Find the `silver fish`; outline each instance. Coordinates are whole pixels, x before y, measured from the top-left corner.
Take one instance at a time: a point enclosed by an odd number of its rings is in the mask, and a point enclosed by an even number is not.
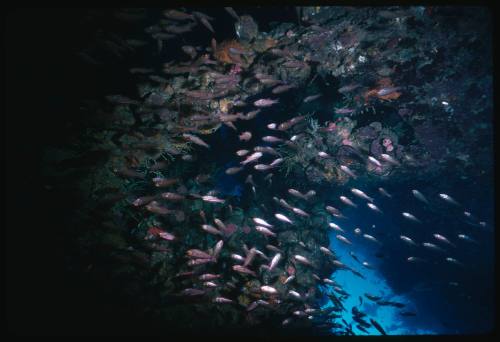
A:
[[[394,165],[400,165],[400,163],[395,159],[391,156],[387,154],[382,153],[381,155],[380,155],[383,160]]]
[[[252,162],[256,161],[260,158],[262,157],[263,153],[261,152],[254,152],[253,154],[247,157],[244,161],[240,162],[240,164],[245,165]]]
[[[269,166],[274,167],[275,167],[282,163],[285,160],[282,158],[278,158],[274,160],[273,160]]]
[[[355,179],[357,178],[357,177],[352,170],[348,167],[344,165],[342,165],[341,164],[340,169],[347,174]]]
[[[295,275],[292,275],[288,277],[283,283],[285,285],[289,283],[293,280],[295,279]]]
[[[226,201],[210,195],[205,195],[207,196],[202,196],[202,200],[207,202],[218,203],[223,203]]]
[[[423,223],[413,215],[407,212],[403,212],[402,215],[404,217],[409,220],[419,223]]]
[[[254,102],[254,106],[259,107],[268,107],[273,105],[280,102],[278,101],[280,100],[264,99],[260,99]]]
[[[264,136],[262,139],[263,141],[271,143],[281,142],[285,141],[283,139],[272,136]]]
[[[432,243],[426,242],[425,242],[421,244],[423,245],[423,246],[429,249],[433,249],[433,250],[442,252],[446,252],[445,250]]]
[[[406,236],[402,235],[400,236],[401,240],[402,240],[408,244],[413,246],[417,246],[417,244],[410,238]]]
[[[386,88],[381,88],[377,93],[378,96],[385,96],[393,93],[401,89],[401,87],[384,87]]]
[[[426,262],[426,260],[418,257],[416,257],[410,256],[412,257],[408,257],[407,260],[409,262],[418,263],[422,262]]]
[[[377,243],[380,243],[376,238],[368,234],[363,234],[363,238],[364,237],[367,239]]]
[[[275,123],[271,123],[267,125],[267,128],[274,130],[277,128],[277,124]]]
[[[350,206],[357,208],[358,206],[355,204],[348,198],[344,196],[340,196],[340,200],[344,203]]]
[[[380,193],[384,196],[389,197],[387,198],[392,198],[392,194],[391,196],[384,188],[380,187],[378,189]]]
[[[465,265],[461,262],[454,258],[448,257],[447,256],[446,261],[447,261],[451,263],[455,264],[459,266],[464,267]]]
[[[240,262],[242,262],[246,259],[240,255],[233,253],[230,257],[234,260]]]
[[[455,206],[460,206],[460,204],[450,196],[446,194],[442,193],[439,194],[440,198],[441,198],[452,204],[457,205]]]
[[[479,244],[477,241],[468,236],[464,234],[458,234],[458,238],[472,243]]]
[[[341,235],[336,235],[336,238],[342,242],[346,243],[347,244],[352,245],[352,242],[350,241],[345,237]]]
[[[374,211],[379,213],[382,214],[384,213],[377,207],[377,206],[372,203],[367,203],[367,206]]]
[[[340,227],[336,224],[332,222],[330,224],[329,222],[329,227],[330,227],[338,231],[345,233],[345,231]]]
[[[412,190],[413,195],[418,199],[426,204],[429,204],[428,200],[426,199],[424,195],[417,190]]]
[[[353,194],[368,201],[373,202],[373,198],[372,198],[368,196],[362,191],[358,189],[354,188],[352,188],[351,191]]]
[[[325,209],[331,214],[336,217],[341,218],[346,218],[341,212],[341,211],[334,207],[330,206],[326,206]]]
[[[368,157],[368,161],[369,161],[379,167],[382,167],[382,165],[377,159],[372,156],[370,156]]]
[[[288,224],[293,224],[293,221],[292,221],[284,215],[280,213],[276,213],[278,214],[275,214],[275,217],[279,220],[283,222],[290,223]]]
[[[264,220],[260,218],[254,217],[252,220],[258,225],[264,226],[268,228],[273,228],[274,226],[268,223]]]
[[[210,146],[203,141],[203,140],[196,136],[186,133],[182,134],[183,137],[192,142],[195,144],[208,148],[210,148]]]
[[[228,299],[224,297],[217,297],[215,298],[214,298],[213,302],[218,303],[232,303],[234,302],[230,299]]]
[[[243,167],[232,167],[230,168],[229,168],[224,172],[228,175],[233,175],[243,170]]]
[[[328,248],[322,246],[320,247],[320,251],[321,251],[325,254],[333,257],[334,256],[333,254]]]
[[[328,153],[321,151],[319,153],[318,151],[318,156],[322,158],[329,158],[330,156]]]
[[[355,234],[360,235],[362,232],[360,228],[355,228],[354,231]]]
[[[239,140],[242,141],[247,141],[251,139],[252,137],[252,136],[251,132],[246,131],[239,135]]]
[[[307,201],[307,197],[299,191],[295,189],[288,189],[288,193],[295,197],[303,199],[306,199]]]
[[[235,271],[239,273],[253,275],[251,276],[256,276],[256,273],[247,268],[247,267],[239,265],[233,265],[232,268]]]
[[[269,286],[265,285],[266,286],[261,286],[260,289],[262,292],[269,294],[276,294],[279,292],[273,287]]]
[[[312,266],[312,264],[306,257],[299,255],[294,255],[294,259],[298,262],[306,265]]]
[[[214,248],[213,257],[215,259],[217,259],[219,255],[224,244],[223,240],[219,240],[216,244]]]
[[[281,254],[279,253],[277,253],[272,259],[269,265],[269,271],[271,271],[278,263],[281,259]]]
[[[271,236],[275,237],[276,235],[276,234],[267,228],[262,226],[256,226],[255,228],[256,230],[264,235],[269,236]]]
[[[310,215],[304,211],[298,208],[294,208],[296,207],[292,208],[292,211],[296,214],[303,217],[309,217]]]
[[[256,164],[255,166],[254,164],[254,169],[260,171],[265,171],[269,170],[273,168],[273,166],[264,164]]]
[[[309,96],[305,98],[304,97],[303,103],[307,103],[317,99],[323,95],[319,94],[316,94],[314,95]]]
[[[436,239],[448,244],[454,247],[456,247],[456,245],[451,242],[445,237],[442,235],[435,233],[437,234],[433,234],[433,235]]]
[[[296,299],[300,299],[298,300],[302,299],[301,295],[298,292],[291,290],[288,293],[288,295]]]
[[[216,228],[210,225],[206,224],[204,224],[203,226],[202,224],[202,229],[207,232],[211,234],[218,235],[223,235],[223,233]]]

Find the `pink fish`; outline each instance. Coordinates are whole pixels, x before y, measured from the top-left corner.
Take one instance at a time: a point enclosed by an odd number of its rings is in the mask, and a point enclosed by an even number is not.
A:
[[[251,276],[256,276],[256,273],[247,268],[247,267],[239,265],[233,265],[232,268],[235,271],[239,273],[253,275]]]
[[[278,101],[280,100],[264,99],[260,99],[256,101],[255,100],[254,105],[257,107],[268,107],[273,105],[280,102]]]

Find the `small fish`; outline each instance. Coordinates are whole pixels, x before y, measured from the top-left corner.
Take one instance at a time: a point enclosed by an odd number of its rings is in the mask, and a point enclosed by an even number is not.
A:
[[[212,256],[205,252],[197,249],[191,249],[186,252],[186,256],[190,258],[200,258],[211,259],[212,257]]]
[[[294,259],[298,262],[309,266],[312,266],[312,264],[306,257],[299,255],[294,255]]]
[[[297,87],[294,85],[289,85],[283,84],[285,85],[279,85],[274,88],[273,87],[272,93],[275,94],[280,94],[285,92],[291,89]]]
[[[321,251],[325,254],[333,257],[334,256],[333,254],[328,248],[322,246],[320,247],[320,251]]]
[[[268,245],[270,244],[266,245],[266,248],[270,250],[271,251],[278,253],[282,253],[282,251],[278,248],[272,245]]]
[[[341,227],[336,224],[332,222],[330,224],[329,222],[329,227],[330,227],[335,230],[345,233],[345,232]]]
[[[278,166],[280,164],[284,161],[284,158],[278,158],[274,160],[273,160],[269,166],[274,167]]]
[[[273,168],[273,166],[264,164],[256,164],[254,167],[255,170],[261,171],[265,171],[269,170]]]
[[[330,156],[328,153],[321,151],[319,153],[318,151],[318,156],[322,158],[329,158]]]
[[[233,175],[243,170],[245,168],[241,167],[233,167],[229,168],[224,172],[228,175]]]
[[[279,220],[283,222],[290,223],[288,224],[293,224],[293,221],[292,221],[284,215],[280,213],[276,213],[278,214],[275,214],[275,217]]]
[[[255,301],[253,302],[246,307],[246,311],[248,312],[254,310],[256,307],[257,309],[258,303],[259,302]]]
[[[340,200],[344,203],[350,206],[357,208],[358,206],[355,204],[348,198],[344,196],[340,196]]]
[[[358,189],[354,188],[352,188],[351,191],[353,194],[368,201],[373,202],[373,198],[372,198],[368,196],[362,191]]]
[[[179,179],[175,178],[176,179],[170,179],[158,177],[156,177],[152,179],[153,182],[156,187],[167,187],[171,185],[173,185],[179,182]]]
[[[239,140],[242,141],[249,141],[252,137],[252,136],[251,132],[246,131],[239,135]]]
[[[268,228],[273,228],[274,226],[268,223],[264,220],[263,219],[254,217],[252,220],[258,225],[264,226]]]
[[[375,302],[379,301],[382,297],[381,296],[377,296],[366,293],[364,294],[366,298],[370,299],[370,300]]]
[[[304,211],[299,208],[294,208],[296,207],[292,208],[292,211],[296,214],[303,217],[309,217],[310,215]]]
[[[409,220],[419,223],[423,223],[413,215],[407,212],[403,212],[402,215],[404,217]]]
[[[373,156],[369,156],[368,158],[368,162],[369,161],[375,165],[379,167],[382,167],[382,164],[375,158]]]
[[[207,202],[218,203],[223,203],[226,201],[213,196],[207,195],[206,196],[202,196],[202,200]]]
[[[338,92],[342,93],[342,94],[353,91],[354,90],[361,86],[358,84],[352,84],[350,85],[344,86],[338,89]]]
[[[240,164],[245,165],[249,163],[257,161],[258,159],[262,157],[263,153],[261,152],[254,152],[254,153],[247,157],[244,161],[240,162]]]
[[[291,290],[288,293],[288,295],[294,298],[299,300],[303,298],[302,297],[298,292]]]
[[[239,262],[244,262],[245,258],[242,256],[234,253],[230,255],[231,259],[232,259]]]
[[[262,139],[263,141],[271,143],[282,142],[285,140],[272,136],[264,136]]]
[[[462,206],[459,203],[450,196],[446,194],[442,193],[439,194],[440,198],[441,198],[450,203],[457,206]]]
[[[380,324],[371,318],[370,317],[370,321],[373,326],[383,335],[387,335],[385,331]]]
[[[350,251],[349,253],[353,259],[359,263],[361,263],[359,259],[354,253],[355,252]]]
[[[354,112],[354,109],[346,108],[336,108],[335,111],[336,114],[349,114]]]
[[[357,178],[357,177],[352,170],[348,167],[344,165],[342,165],[341,164],[340,169],[347,174],[355,179]]]
[[[213,280],[221,277],[221,275],[206,273],[208,274],[203,274],[198,277],[201,280],[207,281],[208,280]]]
[[[211,234],[218,235],[223,235],[223,233],[216,228],[210,225],[206,224],[204,224],[203,226],[202,224],[202,229],[207,232]]]
[[[412,190],[413,195],[418,199],[424,203],[428,205],[429,205],[429,203],[427,199],[426,199],[424,195],[417,190]]]
[[[163,11],[163,15],[167,18],[172,20],[176,20],[180,21],[185,20],[193,20],[194,18],[195,17],[191,14],[185,13],[184,12],[173,9],[169,10],[167,10]]]
[[[468,236],[464,234],[458,234],[458,238],[472,243],[479,244],[477,241]]]
[[[204,264],[208,263],[212,263],[216,261],[215,260],[211,258],[212,259],[208,259],[205,258],[201,259],[194,259],[190,260],[187,264],[189,266],[195,266]]]
[[[273,287],[269,286],[265,285],[266,286],[261,286],[260,289],[263,293],[272,294],[276,294],[279,292]]]
[[[423,258],[416,257],[410,256],[412,257],[408,257],[407,260],[408,262],[417,263],[425,262],[427,260],[421,259]]]
[[[341,218],[345,218],[345,217],[341,212],[341,211],[334,207],[330,206],[326,206],[325,209],[331,214],[336,217]]]
[[[256,276],[256,273],[247,268],[247,267],[239,265],[233,265],[232,268],[235,271],[239,273],[253,275],[251,276]]]
[[[454,247],[456,247],[456,245],[451,242],[445,237],[442,235],[435,233],[437,234],[433,234],[433,235],[436,239],[448,244]]]
[[[240,20],[240,18],[237,14],[232,7],[224,7],[224,8],[232,17],[238,21]]]
[[[216,244],[214,248],[213,257],[216,261],[221,251],[224,244],[223,240],[219,240]]]
[[[226,297],[218,297],[214,298],[213,302],[218,303],[233,303],[233,300],[225,298]]]
[[[245,259],[243,266],[245,267],[249,265],[253,260],[257,253],[256,250],[256,248],[252,247],[248,252]]]
[[[350,241],[345,237],[341,235],[336,235],[336,238],[341,241],[347,244],[352,245],[352,242]]]
[[[391,196],[384,188],[380,187],[378,189],[380,193],[384,196],[389,197],[387,198],[392,198],[392,194]]]
[[[292,275],[288,277],[287,278],[283,283],[284,285],[285,283],[285,285],[289,283],[293,280],[295,279],[295,275]]]
[[[362,232],[360,228],[355,228],[354,231],[355,234],[360,235]]]
[[[256,230],[264,235],[269,236],[275,237],[277,235],[269,229],[265,227],[261,226],[256,226],[255,228]]]
[[[277,124],[275,123],[271,123],[267,125],[267,128],[270,129],[275,130],[277,128]]]
[[[367,239],[377,243],[380,243],[376,238],[368,234],[363,234],[363,238],[364,237]]]
[[[269,271],[272,271],[274,269],[281,259],[281,254],[279,253],[277,253],[272,259],[269,265]]]
[[[381,214],[383,214],[383,213],[377,206],[372,203],[367,203],[367,206],[372,210]]]
[[[429,249],[431,249],[436,251],[443,252],[443,253],[446,252],[445,250],[432,243],[426,242],[422,243],[423,246]]]
[[[187,288],[183,290],[182,290],[180,294],[182,295],[191,296],[201,295],[205,294],[205,291],[203,290],[192,288]]]
[[[387,154],[382,153],[381,155],[380,153],[381,158],[385,161],[394,165],[400,165],[400,163],[395,159],[391,156]]]
[[[305,98],[304,97],[303,103],[307,103],[315,100],[322,96],[321,94],[316,94],[314,95],[309,96]]]
[[[446,260],[447,261],[449,262],[457,265],[463,267],[465,266],[462,262],[458,261],[458,260],[451,257],[447,257]]]
[[[198,137],[187,133],[183,133],[182,136],[188,140],[194,143],[195,144],[208,148],[210,148],[210,146],[203,141],[203,140]]]
[[[417,246],[417,244],[410,238],[406,236],[402,235],[400,236],[401,240],[402,240],[408,244],[413,246]]]
[[[259,107],[268,107],[273,105],[280,102],[278,101],[280,100],[264,99],[260,99],[254,102],[254,106]]]
[[[184,200],[186,197],[183,195],[178,194],[170,192],[163,192],[165,193],[161,193],[161,197],[164,199],[172,201],[177,201]]]
[[[401,89],[401,87],[388,87],[384,88],[381,88],[381,89],[377,91],[377,95],[380,96],[385,96],[393,93]]]
[[[365,260],[363,263],[362,261],[362,265],[367,268],[370,269],[374,269],[373,266],[370,266],[372,265],[367,262]]]
[[[246,155],[251,151],[247,150],[243,149],[244,150],[239,150],[236,152],[237,156],[240,156],[241,157]]]

